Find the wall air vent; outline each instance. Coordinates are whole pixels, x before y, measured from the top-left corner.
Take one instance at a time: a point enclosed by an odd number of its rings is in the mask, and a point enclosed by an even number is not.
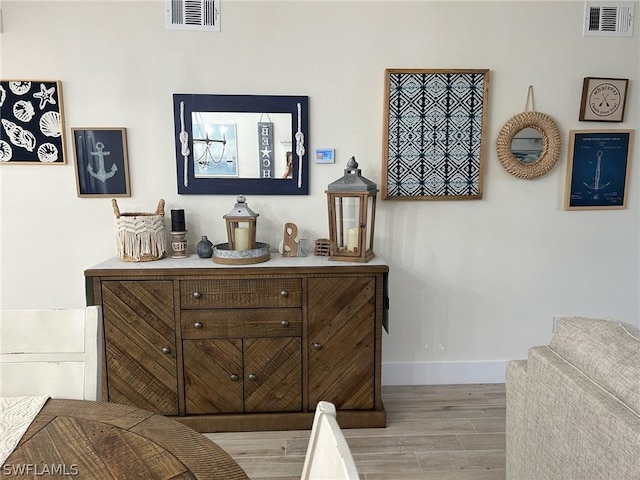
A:
[[[171,29],[192,30],[220,32],[220,4],[221,0],[165,0],[165,8],[166,28]]]
[[[620,36],[631,37],[633,33],[634,2],[617,2],[601,1],[597,2],[585,1],[584,25],[583,36]]]

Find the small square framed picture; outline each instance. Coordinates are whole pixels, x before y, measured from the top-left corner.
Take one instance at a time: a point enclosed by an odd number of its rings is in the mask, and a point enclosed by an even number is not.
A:
[[[126,132],[126,128],[72,128],[73,148],[76,161],[76,181],[78,197],[130,197],[129,173]]]
[[[615,78],[585,77],[583,83],[579,120],[580,121],[623,122],[624,116],[628,79]]]

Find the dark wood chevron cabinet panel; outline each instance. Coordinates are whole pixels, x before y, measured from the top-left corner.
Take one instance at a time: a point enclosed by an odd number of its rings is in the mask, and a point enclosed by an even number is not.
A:
[[[309,388],[310,392],[308,408],[313,411],[319,401],[328,401],[334,403],[338,409],[374,409],[375,387],[375,338],[376,334],[375,279],[370,277],[349,277],[345,278],[309,278]]]
[[[88,304],[102,305],[104,319],[103,400],[131,405],[170,416],[200,432],[307,429],[311,427],[317,402],[323,400],[333,402],[338,410],[338,421],[343,428],[383,427],[387,423],[381,396],[382,323],[385,315],[388,267],[379,257],[363,265],[328,261],[327,257],[287,258],[275,256],[263,264],[238,267],[218,264],[194,256],[184,259],[165,259],[144,264],[132,264],[112,259],[85,271]]]
[[[186,414],[197,414],[301,411],[301,338],[281,338],[184,340],[184,358]]]
[[[108,400],[117,403],[134,406],[165,415],[177,415],[178,409],[176,343],[173,313],[173,289],[171,281],[104,281],[102,285],[103,311],[105,340],[105,359],[107,366],[107,390]]]
[[[298,412],[302,411],[301,339],[293,337],[267,338],[246,339],[244,343],[245,373],[245,412]]]
[[[184,363],[186,414],[237,413],[243,412],[243,356],[241,339],[203,339],[199,340],[184,340]]]

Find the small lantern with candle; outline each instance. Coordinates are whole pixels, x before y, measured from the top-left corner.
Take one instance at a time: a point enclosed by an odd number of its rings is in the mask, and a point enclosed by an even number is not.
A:
[[[237,197],[235,206],[230,212],[223,216],[226,222],[228,245],[229,250],[233,250],[242,251],[256,249],[256,226],[258,214],[254,212],[249,208],[243,195]]]
[[[367,262],[374,257],[373,246],[377,187],[375,183],[362,176],[356,160],[353,156],[347,164],[344,176],[328,185],[326,192],[328,204],[330,248],[329,260]]]

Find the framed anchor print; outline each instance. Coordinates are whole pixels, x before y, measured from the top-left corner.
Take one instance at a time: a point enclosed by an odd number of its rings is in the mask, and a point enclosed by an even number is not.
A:
[[[633,130],[571,130],[567,171],[565,198],[565,210],[622,209],[626,207],[627,187],[627,180],[630,167],[631,154],[633,139]]]
[[[72,128],[73,147],[76,161],[76,174],[77,196],[82,197],[130,197],[129,172],[126,133],[126,128]]]
[[[34,165],[53,164],[67,164],[65,150],[65,133],[63,113],[61,81],[44,80],[0,80],[0,164],[30,164]]]
[[[453,199],[482,199],[489,74],[489,69],[456,69],[452,70],[434,69],[386,69],[385,76],[382,195],[383,199],[416,200]]]

